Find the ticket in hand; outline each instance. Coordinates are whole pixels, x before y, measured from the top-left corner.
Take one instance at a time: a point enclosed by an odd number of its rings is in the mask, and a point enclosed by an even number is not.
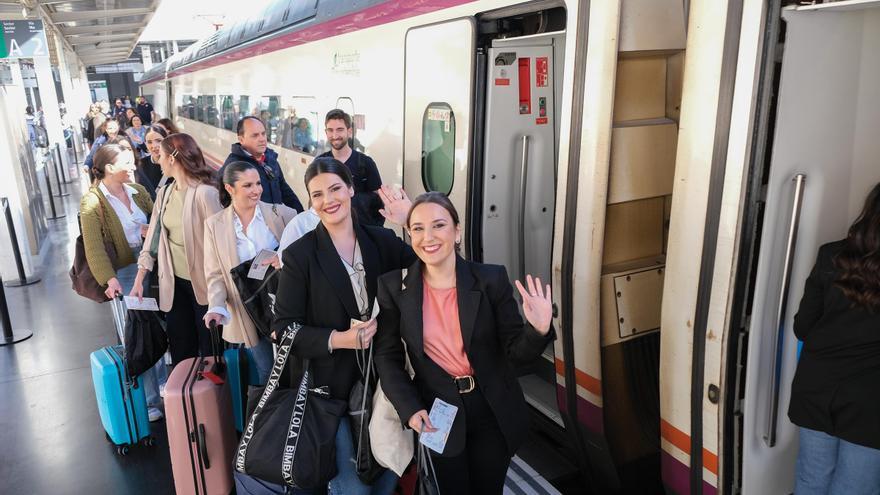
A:
[[[449,436],[458,408],[436,397],[429,415],[430,420],[433,426],[437,431],[433,432],[427,432],[419,434],[419,442],[438,453],[442,454]]]
[[[125,307],[129,310],[159,311],[159,307],[155,298],[144,297],[140,302],[137,297],[125,296],[124,299]]]
[[[277,251],[267,250],[265,249],[260,251],[255,257],[252,262],[251,267],[247,275],[250,278],[258,280],[263,280],[270,265],[263,263],[277,255]]]

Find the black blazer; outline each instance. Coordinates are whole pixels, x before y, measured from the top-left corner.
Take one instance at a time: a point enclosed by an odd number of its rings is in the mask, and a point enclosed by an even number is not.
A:
[[[348,274],[325,227],[319,223],[317,227],[289,246],[282,254],[283,264],[279,279],[273,328],[278,336],[293,322],[299,322],[302,327],[293,343],[286,381],[290,387],[298,385],[302,371],[302,359],[310,358],[315,386],[328,385],[333,397],[347,400],[352,385],[360,375],[354,351],[349,349],[336,349],[331,355],[328,351],[328,341],[331,330],[348,330],[352,318],[361,319]],[[411,248],[388,229],[370,226],[356,226],[355,230],[364,265],[367,290],[371,307],[376,295],[377,279],[381,274],[410,265],[416,258]]]
[[[523,323],[506,270],[503,266],[473,263],[458,257],[456,262],[457,296],[460,324],[465,350],[478,386],[491,408],[506,439],[508,451],[512,456],[527,436],[529,423],[528,409],[511,362],[526,363],[538,357],[555,336],[553,328],[545,337]],[[423,283],[421,262],[417,261],[409,268],[407,276],[401,282],[401,272],[395,270],[379,278],[378,302],[380,306],[379,328],[375,339],[374,357],[383,389],[405,426],[412,414],[422,409],[430,410],[436,397],[459,408],[443,456],[456,456],[465,448],[466,419],[461,398],[451,376],[424,353],[423,338]],[[401,339],[406,343],[406,350],[416,376],[411,380],[404,367],[404,349]]]
[[[789,407],[789,418],[797,425],[826,433],[856,444],[880,449],[880,347],[880,314],[856,307],[833,282],[841,275],[833,263],[833,258],[844,248],[844,240],[820,246],[816,263],[806,282],[804,294],[794,321],[794,333],[804,344],[792,385],[792,394]]]

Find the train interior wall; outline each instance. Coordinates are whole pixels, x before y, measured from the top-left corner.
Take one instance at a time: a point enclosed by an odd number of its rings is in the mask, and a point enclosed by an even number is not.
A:
[[[742,494],[790,493],[793,488],[795,460],[798,446],[797,429],[787,418],[791,384],[797,362],[797,341],[790,327],[803,292],[804,283],[813,266],[819,245],[846,237],[847,229],[857,217],[869,190],[880,181],[880,143],[875,136],[880,123],[880,61],[875,48],[880,45],[880,2],[845,2],[846,8],[830,4],[792,9],[783,12],[786,31],[763,228],[752,311],[746,374],[742,463]],[[794,178],[799,174],[805,175],[801,209],[794,252],[782,343],[776,443],[772,447],[766,443],[771,399],[768,384],[773,379],[771,362],[776,352],[777,309],[780,302],[786,237],[793,218]]]
[[[619,51],[616,76],[600,294],[600,322],[605,435],[619,476],[622,493],[660,493],[660,386],[659,381],[660,315],[676,152],[685,50],[685,31],[686,15],[680,3],[657,3],[651,6],[672,22],[643,24],[632,14],[647,5],[631,1],[622,3]]]

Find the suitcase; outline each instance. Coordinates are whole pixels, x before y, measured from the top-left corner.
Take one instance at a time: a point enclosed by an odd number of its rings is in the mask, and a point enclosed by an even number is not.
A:
[[[108,439],[117,446],[117,454],[124,455],[128,453],[129,447],[140,442],[148,446],[153,445],[153,439],[150,435],[148,411],[143,385],[143,379],[139,377],[135,381],[127,374],[124,360],[124,337],[125,307],[121,297],[112,299],[111,304],[118,338],[123,345],[109,346],[97,350],[90,355],[91,370],[99,414]]]
[[[236,429],[239,433],[243,431],[247,398],[248,386],[260,386],[265,384],[259,383],[259,377],[255,362],[251,357],[250,351],[246,347],[229,348],[223,353],[227,371],[227,377],[230,387],[233,415]]]
[[[174,482],[177,494],[211,495],[216,494],[228,494],[233,491],[232,462],[237,441],[234,426],[230,389],[222,361],[215,349],[215,356],[191,358],[182,361],[175,366],[165,386],[165,411]],[[212,338],[216,341],[217,328],[212,328]]]

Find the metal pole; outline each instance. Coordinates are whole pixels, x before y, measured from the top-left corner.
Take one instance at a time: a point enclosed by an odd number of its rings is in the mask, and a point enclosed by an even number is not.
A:
[[[54,220],[62,218],[66,215],[62,215],[59,216],[56,211],[51,185],[51,182],[48,169],[48,165],[44,165],[44,175],[48,193],[48,197],[50,204],[52,213],[52,217],[47,217],[47,220]]]
[[[31,331],[24,329],[13,329],[2,281],[2,276],[0,276],[0,319],[2,319],[3,329],[3,335],[0,341],[0,346],[12,345],[28,339],[34,335]]]
[[[23,264],[22,257],[14,225],[8,198],[0,198],[0,202],[4,211],[5,218],[7,225],[8,233],[12,243],[13,252],[19,278],[19,281],[14,281],[6,282],[5,285],[9,287],[15,287],[29,285],[39,282],[40,278],[35,276],[30,278],[27,277]]]
[[[52,156],[53,167],[56,177],[56,183],[58,186],[58,193],[54,196],[59,197],[64,197],[69,196],[69,194],[64,186],[59,168],[59,160],[56,159],[55,153],[49,152]]]
[[[64,160],[63,162],[60,146],[60,143],[56,143],[55,148],[61,173],[60,179],[66,184],[70,182],[70,180],[65,172]],[[65,188],[66,190],[66,185]]]

